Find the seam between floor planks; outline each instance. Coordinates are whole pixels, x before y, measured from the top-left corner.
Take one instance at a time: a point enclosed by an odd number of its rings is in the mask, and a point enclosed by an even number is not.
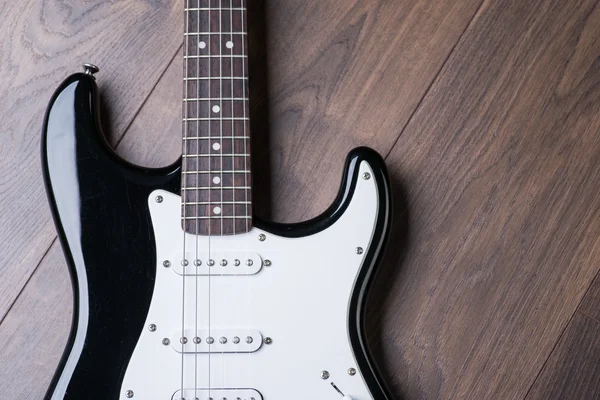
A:
[[[600,321],[580,309],[582,304],[586,298],[592,287],[595,281],[600,275],[600,267],[599,267],[595,277],[591,281],[584,294],[575,308],[567,323],[565,325],[560,335],[558,335],[557,339],[548,355],[532,382],[523,399],[526,399],[535,386],[536,383],[540,377],[544,370],[547,364],[550,360],[552,355],[556,351],[559,344],[562,339],[567,331],[569,327],[572,323],[577,313],[580,313],[586,317],[600,324]]]
[[[410,123],[414,118],[416,114],[421,107],[424,101],[446,65],[459,44],[462,42],[464,35],[470,28],[481,10],[486,0],[481,0],[481,1],[469,23],[463,31],[440,67],[416,106],[390,148],[384,157],[383,157],[386,162]]]

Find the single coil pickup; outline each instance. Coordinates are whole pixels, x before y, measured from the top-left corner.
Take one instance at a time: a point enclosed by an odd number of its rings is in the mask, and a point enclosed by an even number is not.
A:
[[[262,395],[257,390],[251,389],[212,389],[201,388],[197,389],[187,389],[179,390],[172,395],[172,400],[196,399],[195,398],[203,399],[214,398],[212,399],[241,400],[263,400]]]
[[[182,335],[179,331],[171,336],[171,343],[174,350],[179,353],[190,353],[194,354],[203,353],[252,353],[258,351],[261,347],[263,343],[263,337],[261,333],[255,330],[218,330],[216,329],[196,331],[192,329],[186,329]]]
[[[193,251],[189,251],[183,258],[183,253],[176,253],[168,260],[163,261],[163,266],[167,266],[172,267],[173,271],[182,276],[244,276],[257,274],[263,268],[263,260],[258,254],[246,252],[220,252],[200,253],[197,254]]]

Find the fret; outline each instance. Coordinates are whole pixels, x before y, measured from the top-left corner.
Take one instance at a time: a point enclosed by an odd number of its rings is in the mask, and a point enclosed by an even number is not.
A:
[[[246,101],[249,99],[247,98],[231,98],[224,97],[220,98],[184,98],[183,101],[186,102],[208,101],[214,101],[218,100],[227,101]]]
[[[184,11],[188,12],[199,11],[247,11],[246,8],[238,8],[240,7],[232,8],[211,8],[203,7],[201,8],[184,8]]]
[[[248,186],[237,187],[231,186],[232,187],[227,187],[217,186],[219,187],[211,186],[203,186],[201,187],[188,187],[182,188],[182,190],[189,191],[205,190],[209,190],[215,192],[217,192],[222,189],[225,190],[248,190],[252,188]]]
[[[184,118],[184,121],[245,121],[249,120],[248,118],[244,117],[208,117],[206,118]]]
[[[225,157],[248,157],[251,155],[249,154],[185,154],[181,157],[188,158],[193,158],[212,157],[216,158]]]
[[[196,81],[211,80],[234,80],[241,79],[246,80],[249,78],[245,77],[233,77],[226,76],[222,77],[189,77],[191,78],[184,77],[184,80],[192,80]]]
[[[193,175],[200,174],[216,174],[214,175],[223,174],[248,174],[251,172],[247,170],[243,170],[237,171],[233,170],[231,171],[184,171],[183,174]]]
[[[247,55],[243,55],[225,54],[218,54],[214,55],[192,55],[184,56],[184,59],[198,59],[223,58],[247,58]]]
[[[198,136],[194,137],[188,136],[184,136],[183,140],[234,140],[249,140],[251,136]]]
[[[228,219],[252,219],[252,217],[250,216],[201,216],[197,217],[188,217],[182,218],[187,220],[206,219],[204,220],[211,219],[219,220]]]
[[[226,201],[222,202],[186,202],[182,204],[189,205],[216,205],[220,204],[227,205],[247,205],[252,203],[248,201]]]
[[[187,136],[182,139],[186,140],[248,140],[251,138],[248,136],[220,136],[212,137],[214,136],[206,137],[191,137]]]
[[[185,33],[185,36],[207,35],[217,35],[221,36],[228,35],[247,35],[247,33],[245,32],[216,32],[212,31],[214,32],[189,32]]]

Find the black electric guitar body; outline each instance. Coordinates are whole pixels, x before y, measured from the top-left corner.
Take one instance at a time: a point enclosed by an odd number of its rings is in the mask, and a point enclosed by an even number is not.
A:
[[[233,13],[245,13],[242,2],[235,8],[186,7],[187,26],[186,41],[196,38],[185,55],[196,63],[230,56],[230,62],[215,79],[220,82],[236,74],[245,87],[237,88],[232,78],[227,89],[200,88],[198,83],[208,71],[189,67],[185,79],[196,87],[184,87],[184,151],[181,159],[173,165],[158,169],[142,168],[126,162],[113,152],[100,129],[98,90],[92,68],[67,78],[52,97],[45,120],[42,144],[43,171],[52,212],[72,278],[75,304],[72,329],[68,344],[46,399],[158,400],[205,399],[285,400],[392,399],[377,370],[364,335],[365,302],[390,229],[390,188],[385,166],[379,154],[367,148],[357,148],[349,154],[339,194],[329,209],[316,219],[296,224],[278,224],[256,220],[251,212],[251,183],[246,74],[234,64],[234,58],[244,59],[244,37],[236,38],[234,32],[245,32],[245,23]],[[210,41],[215,48],[202,55],[203,28],[202,21],[221,19],[224,12],[231,13],[231,25]]]

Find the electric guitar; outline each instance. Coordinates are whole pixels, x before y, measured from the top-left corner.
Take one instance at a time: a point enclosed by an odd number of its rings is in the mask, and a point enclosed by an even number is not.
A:
[[[174,165],[156,169],[137,167],[115,155],[100,128],[98,89],[94,78],[99,69],[86,63],[84,72],[67,77],[51,99],[44,122],[42,148],[43,172],[50,204],[72,278],[75,305],[71,336],[45,399],[158,400],[337,400],[391,399],[373,359],[364,335],[365,303],[390,227],[390,187],[383,159],[369,148],[357,148],[348,155],[340,192],[332,205],[318,218],[295,224],[278,224],[253,218],[252,208],[246,0],[185,0],[183,95],[183,154]]]

